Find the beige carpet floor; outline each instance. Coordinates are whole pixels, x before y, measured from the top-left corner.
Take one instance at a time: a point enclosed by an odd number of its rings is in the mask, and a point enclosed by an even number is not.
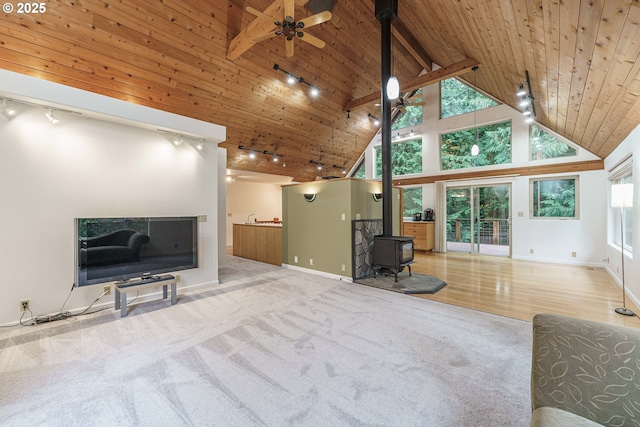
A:
[[[0,332],[0,424],[4,426],[495,426],[527,426],[530,418],[529,378],[530,374],[531,327],[529,323],[377,289],[230,257],[228,266],[221,269],[221,284],[214,288],[179,295],[177,306],[162,300],[133,304],[128,318],[111,309],[86,317]]]

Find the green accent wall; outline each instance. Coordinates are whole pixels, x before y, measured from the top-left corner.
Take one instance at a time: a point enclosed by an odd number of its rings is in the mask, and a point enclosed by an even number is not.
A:
[[[283,215],[283,264],[316,270],[337,275],[351,277],[352,259],[352,219],[382,219],[382,201],[375,202],[371,194],[381,192],[382,182],[349,178],[326,181],[320,181],[284,186],[282,191]],[[398,236],[402,219],[399,199],[400,189],[393,188],[393,234]],[[307,202],[304,197],[304,193],[316,193],[314,202]],[[297,255],[298,263],[294,262]],[[314,265],[310,265],[311,258]]]

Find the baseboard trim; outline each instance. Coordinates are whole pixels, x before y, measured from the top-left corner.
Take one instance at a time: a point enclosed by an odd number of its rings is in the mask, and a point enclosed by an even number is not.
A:
[[[329,278],[336,280],[348,282],[352,282],[352,278],[348,277],[334,274],[313,269],[305,268],[297,266],[282,263],[282,268],[284,268],[302,272],[321,276]]]

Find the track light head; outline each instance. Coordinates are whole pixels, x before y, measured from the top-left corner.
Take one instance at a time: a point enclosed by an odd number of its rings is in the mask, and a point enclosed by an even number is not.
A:
[[[522,97],[522,96],[526,95],[526,92],[524,88],[524,84],[522,83],[520,83],[519,88],[516,94],[518,97]]]
[[[50,108],[45,115],[47,117],[51,124],[55,124],[59,122],[59,119],[54,115],[52,110]]]

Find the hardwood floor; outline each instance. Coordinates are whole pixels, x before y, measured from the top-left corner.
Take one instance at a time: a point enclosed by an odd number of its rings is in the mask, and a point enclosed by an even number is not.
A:
[[[446,282],[447,286],[433,295],[415,295],[415,297],[433,300],[531,322],[535,314],[543,312],[567,315],[580,318],[631,327],[640,328],[640,318],[636,316],[625,316],[615,313],[614,309],[622,306],[622,290],[603,268],[599,268],[516,260],[506,257],[474,255],[453,252],[439,253],[415,251],[416,263],[412,265],[412,272],[436,276]],[[627,297],[626,306],[640,315],[640,309]],[[232,255],[232,247],[228,246],[227,253]]]
[[[446,282],[447,286],[433,295],[415,295],[419,297],[528,321],[537,313],[544,312],[566,315],[636,328],[640,328],[640,319],[636,316],[625,316],[615,313],[615,308],[622,306],[622,290],[603,268],[588,267],[515,260],[509,258],[455,253],[437,253],[416,251],[415,256],[416,263],[412,265],[412,272],[436,276]],[[636,313],[640,311],[628,297],[625,305]]]

